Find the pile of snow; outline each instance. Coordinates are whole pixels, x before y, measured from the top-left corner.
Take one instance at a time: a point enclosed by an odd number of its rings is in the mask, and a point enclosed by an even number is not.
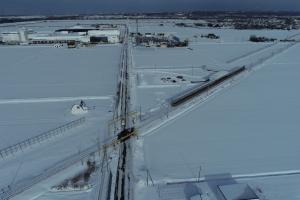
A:
[[[88,108],[85,106],[81,106],[76,104],[74,105],[73,106],[71,110],[71,113],[74,115],[79,115],[86,114],[88,112]]]
[[[69,192],[80,191],[84,191],[89,192],[92,188],[93,186],[90,184],[83,184],[85,185],[80,185],[76,187],[66,186],[68,187],[63,187],[59,186],[55,187],[52,187],[50,191],[53,192]]]

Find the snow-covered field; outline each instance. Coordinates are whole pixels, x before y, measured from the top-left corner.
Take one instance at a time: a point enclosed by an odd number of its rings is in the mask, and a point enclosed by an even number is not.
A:
[[[217,43],[192,44],[188,47],[191,49],[185,48],[171,48],[173,49],[165,48],[136,48],[134,54],[136,67],[141,68],[146,68],[153,67],[151,68],[167,67],[172,68],[193,67],[197,67],[201,66],[206,65],[211,68],[218,69],[226,69],[226,62],[241,55],[254,51],[263,47],[268,44],[254,44],[246,42],[238,44],[233,44],[225,42],[220,43],[216,42]]]
[[[15,184],[19,185],[30,183],[33,178],[42,174],[47,174],[47,170],[70,157],[74,157],[89,147],[99,145],[108,137],[108,122],[112,117],[114,102],[114,97],[116,93],[120,59],[121,45],[105,45],[88,48],[69,49],[65,47],[61,48],[55,48],[51,46],[0,46],[0,53],[1,66],[0,71],[0,87],[1,91],[0,98],[0,149],[4,148],[58,127],[81,117],[85,117],[87,121],[78,127],[68,130],[62,135],[28,149],[0,161],[0,187],[7,191],[9,187],[14,188]],[[76,25],[76,22],[68,21],[64,22],[44,22],[15,26],[1,26],[0,31],[13,31],[24,26],[39,31],[52,31],[59,28]],[[16,198],[27,198],[37,197],[48,191],[51,186],[68,176],[67,173],[54,178],[51,182],[42,183],[33,188],[34,192],[29,192]],[[73,115],[70,110],[74,104],[79,104],[81,100],[85,101],[89,109],[88,113],[80,115]],[[74,167],[78,171],[81,167]]]
[[[1,149],[22,141],[40,134],[46,131],[51,130],[55,128],[77,119],[83,116],[72,115],[70,111],[73,105],[80,102],[78,101],[68,101],[66,102],[36,103],[1,104],[0,103],[0,108],[2,112],[0,116],[1,121],[0,130],[1,134],[0,135],[1,139],[0,148]],[[90,107],[94,107],[88,115],[82,115],[88,118],[86,119],[91,119],[96,118],[104,120],[112,114],[108,112],[112,110],[112,100],[87,100],[86,102]]]
[[[0,47],[1,56],[0,81],[0,87],[2,91],[0,96],[1,118],[1,147],[7,146],[16,143],[45,131],[55,128],[63,124],[78,118],[78,116],[72,116],[70,112],[73,105],[81,100],[85,100],[90,107],[96,107],[90,112],[97,113],[99,117],[112,109],[113,98],[117,85],[118,66],[119,62],[118,60],[120,51],[120,45],[91,48],[83,48],[71,50],[64,48],[59,49],[50,47]]]
[[[233,67],[247,65],[262,59],[271,52],[283,47],[288,44],[281,44],[273,45],[273,43],[252,43],[248,41],[250,36],[253,35],[272,37],[279,39],[283,39],[296,34],[298,31],[261,30],[244,30],[222,29],[193,28],[189,27],[179,27],[175,26],[175,21],[160,21],[156,22],[144,21],[139,21],[139,31],[143,33],[151,32],[160,33],[160,32],[171,33],[177,36],[182,40],[187,38],[190,42],[189,48],[155,48],[137,47],[133,48],[133,63],[135,70],[137,82],[137,97],[136,110],[142,110],[142,112],[151,111],[151,106],[158,107],[167,99],[182,91],[191,85],[189,81],[197,81],[202,80],[213,74],[214,71],[227,70]],[[169,81],[165,82],[161,81],[161,78],[169,77],[173,80],[176,75],[186,76],[187,82],[177,81],[173,83]],[[213,40],[203,39],[198,36],[206,33],[214,33],[220,36],[220,40]],[[135,24],[131,22],[131,31],[135,31]],[[165,26],[159,26],[161,22]],[[165,75],[170,72],[169,76]]]
[[[49,46],[0,46],[0,53],[1,64],[0,71],[0,106],[2,111],[0,115],[1,121],[1,136],[0,148],[5,147],[59,126],[80,117],[72,116],[70,112],[72,105],[78,104],[80,100],[85,100],[88,105],[95,108],[91,113],[98,113],[97,116],[105,115],[108,111],[112,109],[113,96],[117,87],[117,80],[119,65],[120,45],[109,45],[107,46],[99,46],[92,48],[80,48],[76,49],[56,48]],[[39,32],[41,27],[46,28],[52,27],[56,28],[74,25],[75,22],[50,22],[29,24],[25,26],[35,26]],[[5,30],[9,27],[2,25],[1,31]],[[10,26],[9,28],[17,31],[17,27]]]
[[[136,142],[133,142],[134,156],[135,197],[139,200],[147,199],[189,199],[195,187],[207,194],[203,199],[215,200],[213,184],[208,178],[225,176],[231,178],[221,183],[246,183],[258,191],[262,190],[267,199],[297,199],[300,195],[298,188],[299,184],[300,164],[297,154],[300,149],[298,142],[298,121],[300,110],[300,97],[296,90],[299,84],[300,62],[298,54],[300,46],[296,45],[273,58],[268,60],[249,76],[240,79],[237,84],[223,90],[209,99],[151,132],[145,135],[141,132]],[[72,49],[62,48],[54,48],[50,46],[0,46],[0,66],[0,149],[22,141],[81,117],[86,117],[86,122],[79,127],[69,130],[65,134],[0,161],[0,188],[8,189],[8,185],[25,184],[42,174],[47,174],[49,169],[70,158],[78,156],[87,148],[99,145],[108,138],[108,122],[112,117],[114,102],[118,81],[121,44]],[[160,32],[171,33],[183,39],[189,39],[190,43],[189,48],[154,48],[132,47],[132,75],[134,82],[131,86],[133,109],[142,113],[145,118],[149,115],[159,121],[161,116],[154,114],[167,111],[163,107],[170,98],[182,91],[235,66],[247,65],[261,59],[287,44],[272,45],[272,43],[253,44],[248,41],[250,35],[266,36],[282,39],[293,35],[299,31],[214,29],[177,27],[174,20],[139,20],[139,31],[143,33],[150,32]],[[38,200],[59,199],[95,199],[95,190],[90,193],[81,192],[59,193],[48,192],[50,187],[82,169],[79,162],[66,173],[62,172],[35,186],[15,199],[27,199],[34,198]],[[12,31],[25,27],[38,31],[50,31],[80,24],[109,23],[129,23],[131,33],[136,30],[135,21],[101,20],[80,21],[50,21],[6,26],[0,25],[0,31]],[[90,109],[86,115],[72,115],[70,111],[73,104],[77,104],[83,99]],[[200,38],[201,34],[217,34],[222,39],[212,40]],[[201,183],[186,183],[198,179],[200,171]],[[184,181],[171,185],[164,185],[165,182]],[[147,177],[150,186],[153,180],[154,186],[145,187]],[[197,21],[183,20],[183,22],[193,23]],[[141,125],[148,123],[145,119]]]
[[[1,99],[51,98],[58,97],[95,96],[113,96],[116,88],[116,82],[111,80],[116,80],[117,76],[119,60],[120,46],[117,45],[113,46],[106,46],[91,48],[68,49],[66,48],[41,47],[0,47],[1,64],[0,73],[0,79]]]
[[[182,70],[180,75],[190,76],[183,70],[200,69],[204,64],[206,69],[215,70],[227,69],[235,66],[248,65],[262,60],[273,51],[275,56],[262,64],[259,69],[248,77],[242,79],[235,85],[222,91],[210,98],[203,104],[198,105],[194,109],[179,116],[137,140],[135,167],[137,180],[135,196],[139,199],[190,199],[185,193],[189,183],[180,183],[178,188],[163,184],[167,182],[182,181],[195,181],[200,174],[202,180],[223,175],[230,177],[253,176],[245,179],[232,178],[218,182],[224,184],[235,182],[247,183],[258,193],[263,192],[260,197],[264,196],[268,199],[281,199],[288,196],[288,199],[298,199],[300,193],[294,186],[299,184],[297,175],[289,176],[284,175],[292,171],[299,171],[299,162],[297,158],[297,153],[300,149],[298,143],[298,117],[300,110],[300,97],[296,90],[299,83],[299,67],[300,61],[297,55],[300,49],[299,44],[277,55],[278,49],[285,48],[286,44],[254,44],[247,41],[250,35],[273,37],[283,39],[300,32],[295,31],[251,30],[240,31],[227,29],[199,29],[174,27],[173,23],[163,26],[158,26],[154,24],[150,26],[144,25],[140,22],[139,31],[144,32],[169,32],[191,41],[190,49],[186,48],[165,49],[155,48],[135,48],[133,53],[134,63],[138,75],[137,94],[137,104],[143,112],[159,109],[171,97],[186,88],[188,84],[175,83],[171,84],[162,81],[161,77],[176,77],[178,70]],[[196,187],[204,193],[210,193],[210,197],[204,195],[203,199],[216,199],[210,181],[205,181]],[[221,36],[220,40],[205,40],[193,36],[206,33],[214,33]],[[281,173],[278,177],[269,177],[269,173]],[[292,185],[281,188],[280,184]],[[156,186],[152,188],[152,178]],[[146,178],[150,186],[146,187]],[[200,78],[206,75],[198,74]],[[263,174],[267,177],[257,177]],[[160,111],[165,112],[166,108]]]
[[[153,179],[159,181],[169,181],[183,179],[196,178],[201,166],[201,176],[224,174],[237,175],[254,175],[259,173],[282,172],[299,169],[298,153],[300,149],[298,143],[298,118],[300,110],[300,97],[296,89],[299,84],[299,67],[300,61],[297,53],[300,49],[299,45],[292,48],[266,63],[262,68],[235,86],[223,92],[194,110],[176,119],[167,126],[157,130],[152,134],[144,137],[144,152],[145,164],[144,169],[148,169]],[[279,190],[278,186],[269,186],[261,181],[258,185],[269,190]],[[291,195],[289,199],[297,199],[300,193],[294,191]],[[282,199],[278,196],[269,194],[272,199]],[[282,184],[288,183],[288,178],[282,180]],[[277,180],[275,179],[273,184],[275,185]]]

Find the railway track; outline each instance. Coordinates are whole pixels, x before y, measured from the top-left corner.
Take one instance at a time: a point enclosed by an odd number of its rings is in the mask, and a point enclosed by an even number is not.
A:
[[[118,166],[116,174],[116,180],[114,196],[114,200],[128,200],[132,197],[129,189],[131,184],[127,177],[130,177],[129,173],[131,169],[129,169],[128,164],[129,156],[131,156],[131,147],[130,138],[137,134],[131,123],[130,108],[130,104],[129,81],[129,68],[128,61],[129,57],[128,52],[129,52],[128,47],[129,49],[128,38],[128,28],[125,24],[124,40],[122,56],[121,78],[120,83],[121,83],[120,87],[119,108],[119,115],[121,118],[120,123],[121,130],[118,134],[118,142],[120,142],[119,158],[118,162]]]
[[[238,75],[246,70],[246,67],[244,66],[236,68],[233,69],[225,75],[215,80],[211,81],[207,83],[188,90],[182,94],[172,99],[171,100],[170,102],[171,106],[175,107],[180,105],[195,97],[196,96],[198,96],[205,92],[206,92],[224,82],[232,78],[233,77]]]

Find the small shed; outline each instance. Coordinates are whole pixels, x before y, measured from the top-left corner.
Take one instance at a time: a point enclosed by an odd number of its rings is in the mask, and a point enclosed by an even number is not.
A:
[[[249,186],[248,184],[238,183],[237,184],[223,185],[218,186],[219,189],[223,196],[225,200],[259,200],[259,198],[255,193]]]

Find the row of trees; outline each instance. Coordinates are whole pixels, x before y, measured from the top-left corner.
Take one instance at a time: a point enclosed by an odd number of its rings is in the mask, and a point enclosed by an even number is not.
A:
[[[255,35],[251,35],[249,39],[249,41],[254,42],[273,42],[277,40],[278,39],[273,38],[261,37]]]

